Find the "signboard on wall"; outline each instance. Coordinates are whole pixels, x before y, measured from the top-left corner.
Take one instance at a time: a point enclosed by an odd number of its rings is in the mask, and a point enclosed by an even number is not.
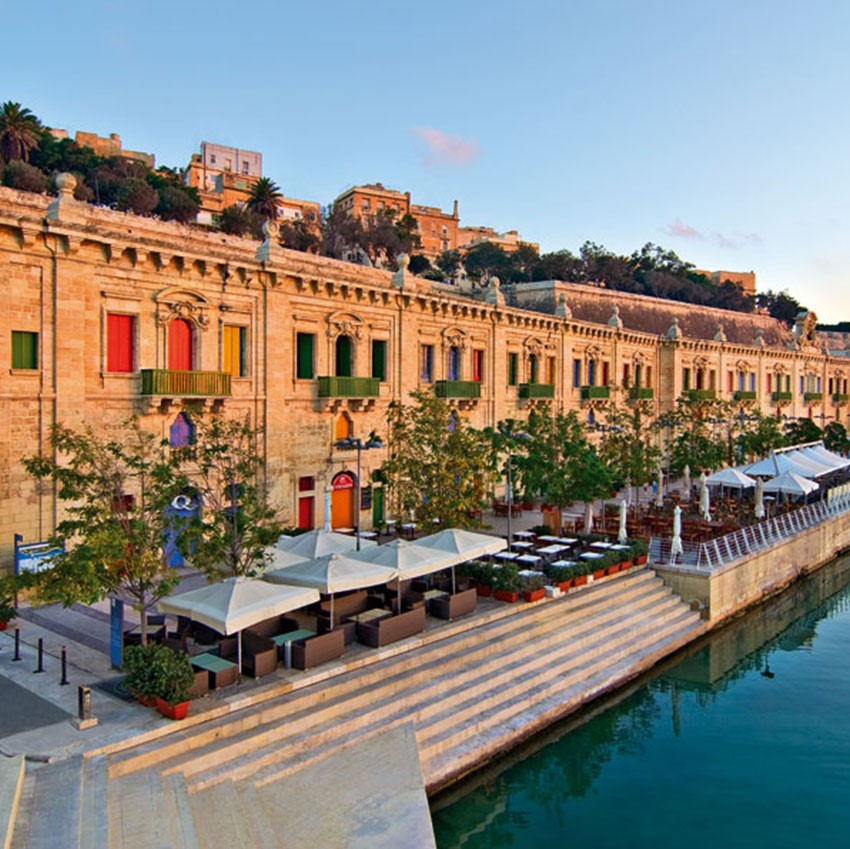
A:
[[[16,533],[14,538],[15,546],[15,573],[19,574],[23,572],[39,572],[50,567],[50,560],[56,555],[63,551],[62,546],[58,547],[47,542],[35,542],[23,545],[23,536]]]
[[[348,472],[340,472],[332,479],[332,487],[334,491],[353,489],[355,486],[355,476]]]

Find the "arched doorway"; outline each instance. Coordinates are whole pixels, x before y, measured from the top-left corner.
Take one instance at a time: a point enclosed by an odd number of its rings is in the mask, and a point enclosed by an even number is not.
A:
[[[343,471],[334,476],[332,481],[331,506],[332,528],[354,528],[356,524],[355,509],[356,476],[353,472]]]
[[[168,326],[168,370],[191,371],[193,367],[193,331],[191,323],[184,319],[177,318],[172,320]]]

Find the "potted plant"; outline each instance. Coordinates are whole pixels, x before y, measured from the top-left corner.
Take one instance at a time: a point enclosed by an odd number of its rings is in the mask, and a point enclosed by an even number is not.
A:
[[[153,672],[154,668],[154,658],[161,646],[153,643],[144,646],[128,646],[123,655],[123,667],[125,672],[124,683],[124,688],[142,704],[151,707],[156,706],[155,687]]]
[[[478,561],[473,561],[464,565],[462,572],[462,576],[466,576],[475,587],[476,593],[479,597],[490,597],[492,590],[494,569],[489,564]]]
[[[194,683],[194,674],[189,659],[186,655],[174,652],[165,646],[155,645],[151,654],[150,666],[151,684],[151,695],[156,696],[156,708],[165,716],[172,719],[184,719],[188,713],[190,689]]]
[[[633,564],[637,566],[645,564],[647,562],[648,552],[648,543],[644,540],[640,539],[633,541],[632,546]]]
[[[517,568],[513,563],[505,563],[499,568],[494,570],[493,596],[498,600],[513,603],[518,601],[521,581]]]
[[[545,596],[545,590],[546,578],[542,575],[534,575],[530,576],[521,576],[521,590],[523,598],[526,602],[532,602],[542,600]]]
[[[578,573],[574,565],[572,566],[550,566],[547,571],[551,583],[559,588],[562,592],[566,592],[573,584],[573,580]]]
[[[13,619],[16,614],[16,610],[12,603],[12,598],[0,598],[0,631],[6,630],[9,621]]]
[[[588,583],[591,567],[588,561],[579,561],[571,568],[575,570],[573,579],[573,586],[576,587],[585,585]]]

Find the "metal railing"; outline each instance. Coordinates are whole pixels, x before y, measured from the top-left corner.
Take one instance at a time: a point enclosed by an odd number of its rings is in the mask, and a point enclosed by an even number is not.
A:
[[[710,571],[726,564],[768,548],[849,511],[850,507],[850,494],[846,486],[837,488],[840,492],[829,491],[825,499],[802,507],[705,542],[682,541],[682,551],[676,558],[671,557],[672,540],[668,538],[650,538],[649,553],[652,562],[671,567],[682,566]]]
[[[226,397],[231,395],[231,374],[222,372],[169,370],[155,369],[141,369],[141,395],[172,396]]]

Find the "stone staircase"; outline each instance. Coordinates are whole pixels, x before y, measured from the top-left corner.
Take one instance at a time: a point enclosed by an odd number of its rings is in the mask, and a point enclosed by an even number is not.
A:
[[[90,848],[251,847],[286,846],[286,825],[295,811],[279,801],[296,793],[299,779],[346,773],[339,754],[371,746],[378,753],[393,736],[410,734],[408,761],[419,761],[422,777],[404,779],[434,791],[602,693],[624,683],[706,630],[703,622],[648,569],[636,569],[575,591],[560,600],[517,606],[511,613],[448,629],[447,636],[339,676],[113,754],[41,768],[26,780],[23,806],[27,811],[29,835],[15,833],[14,849]],[[38,818],[38,809],[47,802],[53,784],[76,785],[62,809],[62,840],[57,842]],[[383,789],[385,799],[399,789],[395,781]],[[350,778],[355,787],[368,771],[358,770]],[[66,839],[73,832],[79,836],[76,845]],[[380,755],[373,771],[381,777]],[[51,810],[52,829],[59,822]]]

